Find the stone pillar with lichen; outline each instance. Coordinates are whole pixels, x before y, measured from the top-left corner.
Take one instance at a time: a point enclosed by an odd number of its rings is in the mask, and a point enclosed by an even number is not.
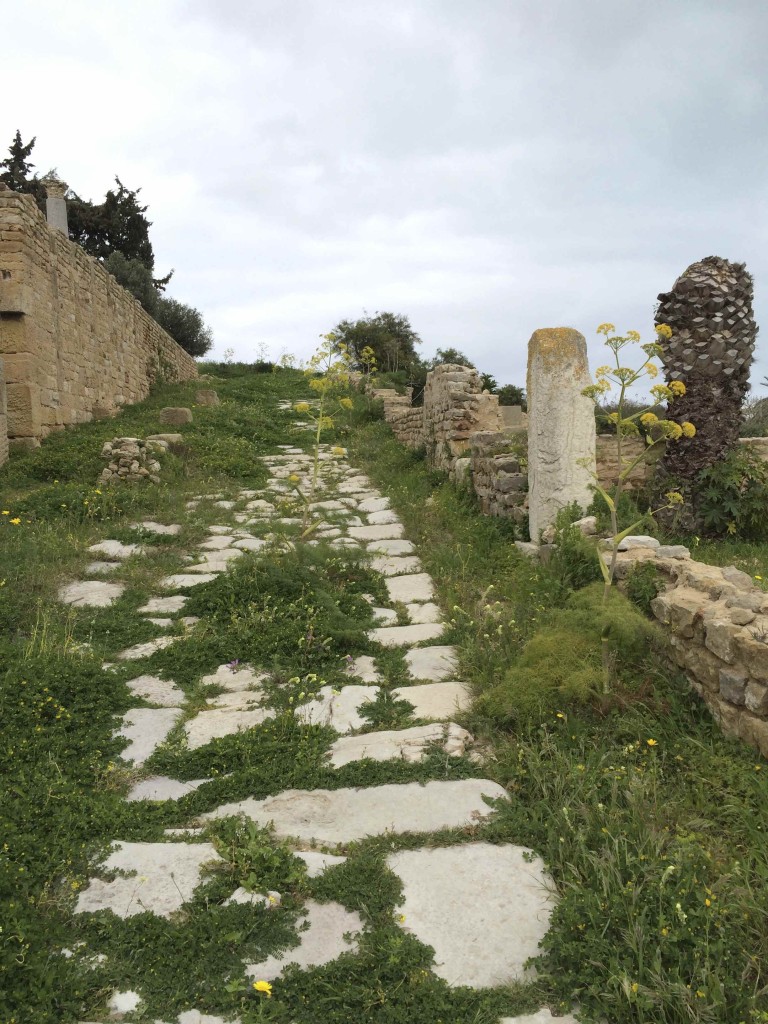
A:
[[[529,341],[527,378],[528,414],[529,527],[531,539],[537,543],[542,530],[553,524],[559,511],[575,501],[583,511],[591,504],[594,484],[596,436],[593,402],[582,392],[591,383],[585,337],[569,327],[536,330]]]
[[[46,215],[47,221],[51,228],[58,230],[68,237],[68,226],[66,196],[68,185],[53,175],[49,175],[40,180],[46,191]]]

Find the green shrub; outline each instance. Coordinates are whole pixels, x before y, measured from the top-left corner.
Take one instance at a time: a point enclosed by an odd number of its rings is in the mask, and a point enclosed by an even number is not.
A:
[[[764,462],[756,451],[747,445],[737,445],[721,460],[703,471],[697,479],[694,499],[703,528],[713,536],[733,535],[745,540],[760,541],[768,539],[768,463]]]
[[[573,503],[559,512],[555,521],[556,533],[555,541],[556,547],[550,559],[549,567],[567,590],[578,590],[602,578],[594,539],[586,537],[571,524],[582,517],[582,512],[577,503]]]
[[[647,615],[651,616],[651,603],[663,588],[663,584],[657,568],[652,562],[638,562],[628,574],[625,584],[625,592],[630,601],[638,608]]]
[[[508,727],[534,721],[574,706],[587,705],[598,699],[603,685],[602,636],[605,631],[616,682],[621,691],[632,692],[637,688],[649,646],[657,646],[659,635],[655,626],[642,616],[622,594],[614,591],[604,604],[602,584],[594,584],[571,596],[566,607],[552,610],[542,617],[540,630],[528,641],[521,655],[500,684],[483,694],[479,702],[479,710],[500,725]]]

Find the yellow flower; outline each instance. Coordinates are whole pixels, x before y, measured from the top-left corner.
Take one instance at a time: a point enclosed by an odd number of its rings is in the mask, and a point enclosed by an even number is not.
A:
[[[668,929],[665,927],[661,929],[661,935],[663,936],[667,936],[668,934]]]
[[[695,436],[696,432],[696,427],[690,421],[686,421],[682,423],[681,427],[683,435],[687,438],[691,438]]]
[[[704,902],[706,907],[711,907],[711,901],[709,898],[705,898],[705,900]]]
[[[21,519],[17,517],[10,519],[10,523],[13,525],[18,525],[21,523]]]
[[[349,410],[353,409],[354,405],[353,400],[347,397],[339,399],[339,403],[342,408]]]
[[[666,499],[670,505],[679,505],[684,503],[683,495],[679,492],[674,491],[670,491],[665,494]]]
[[[760,575],[754,575],[754,579],[759,580],[757,581],[762,581],[763,577]]]
[[[650,738],[646,740],[647,745],[651,747],[656,746],[659,742],[652,738]]]
[[[654,364],[648,361],[643,368],[650,378],[655,379],[658,375],[658,367]]]
[[[602,323],[597,329],[596,333],[607,335],[611,332],[615,330],[615,325],[611,323]]]
[[[686,394],[686,385],[681,381],[675,380],[669,383],[669,389],[675,397],[680,397]]]
[[[650,427],[658,422],[658,418],[653,412],[648,412],[640,416],[640,422],[646,427]]]
[[[289,482],[294,483],[298,483],[300,479],[298,475],[294,473],[289,476]]]
[[[638,342],[640,339],[640,333],[634,330],[628,330],[627,333],[627,337],[630,341],[634,342]]]
[[[681,425],[673,421],[665,421],[666,425],[665,428],[666,436],[672,440],[677,440],[682,436],[683,432]]]
[[[596,377],[602,377],[611,373],[611,367],[606,365],[597,368],[595,372]]]
[[[666,324],[660,324],[655,327],[656,333],[661,337],[668,340],[672,335],[672,330],[670,326]]]
[[[8,510],[2,510],[2,515],[10,515],[10,511]]]
[[[271,998],[272,994],[272,985],[268,982],[264,980],[260,980],[253,983],[253,988],[258,992],[266,994],[267,998]]]
[[[331,450],[332,455],[339,457],[346,455],[346,450],[342,447],[338,446],[334,446]]]
[[[294,405],[294,410],[298,413],[305,413],[309,412],[310,407],[308,402],[299,402]]]

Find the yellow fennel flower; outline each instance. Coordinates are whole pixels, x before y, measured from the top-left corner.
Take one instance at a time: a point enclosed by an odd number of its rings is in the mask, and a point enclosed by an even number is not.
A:
[[[655,327],[655,330],[658,336],[668,340],[668,339],[672,337],[672,330],[670,326],[666,324],[660,324]]]
[[[673,421],[666,421],[665,430],[666,436],[672,440],[677,440],[682,436],[683,432],[681,425]]]
[[[684,503],[683,495],[679,492],[675,491],[670,491],[665,494],[666,499],[670,505],[679,505]]]
[[[333,456],[342,457],[346,455],[346,449],[340,446],[335,446],[331,449],[331,453]]]
[[[659,422],[658,418],[653,412],[648,412],[639,417],[641,424],[646,427],[650,427]]]
[[[696,434],[696,429],[695,425],[688,421],[682,423],[681,427],[683,435],[687,438],[693,438]]]
[[[353,409],[354,405],[353,400],[347,397],[339,399],[339,404],[343,409],[349,410]]]
[[[675,397],[680,397],[686,394],[686,385],[681,381],[675,380],[669,383],[669,389]]]
[[[655,379],[658,375],[658,367],[654,364],[648,361],[643,368],[650,378]]]
[[[606,365],[597,368],[595,372],[596,377],[600,378],[611,373],[612,368]]]
[[[597,329],[596,333],[601,334],[608,336],[609,333],[615,330],[615,325],[611,323],[602,323]]]
[[[253,983],[253,987],[257,992],[266,994],[267,998],[271,998],[272,994],[272,985],[268,982],[264,980],[259,980]]]
[[[629,340],[633,342],[639,342],[640,338],[640,333],[635,330],[629,330],[626,335]]]

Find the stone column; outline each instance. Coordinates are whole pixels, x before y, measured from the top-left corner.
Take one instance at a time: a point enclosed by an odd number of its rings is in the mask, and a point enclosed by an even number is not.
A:
[[[50,227],[61,232],[68,237],[68,231],[67,208],[65,196],[68,189],[68,184],[56,178],[49,176],[40,180],[46,191],[46,213],[47,221]]]
[[[575,501],[583,510],[590,504],[593,494],[591,487],[594,483],[596,435],[593,401],[580,393],[590,382],[585,337],[569,327],[536,330],[529,341],[527,382],[529,450],[528,458],[529,494],[529,525],[531,540],[538,542],[543,529],[554,523],[558,510]]]

